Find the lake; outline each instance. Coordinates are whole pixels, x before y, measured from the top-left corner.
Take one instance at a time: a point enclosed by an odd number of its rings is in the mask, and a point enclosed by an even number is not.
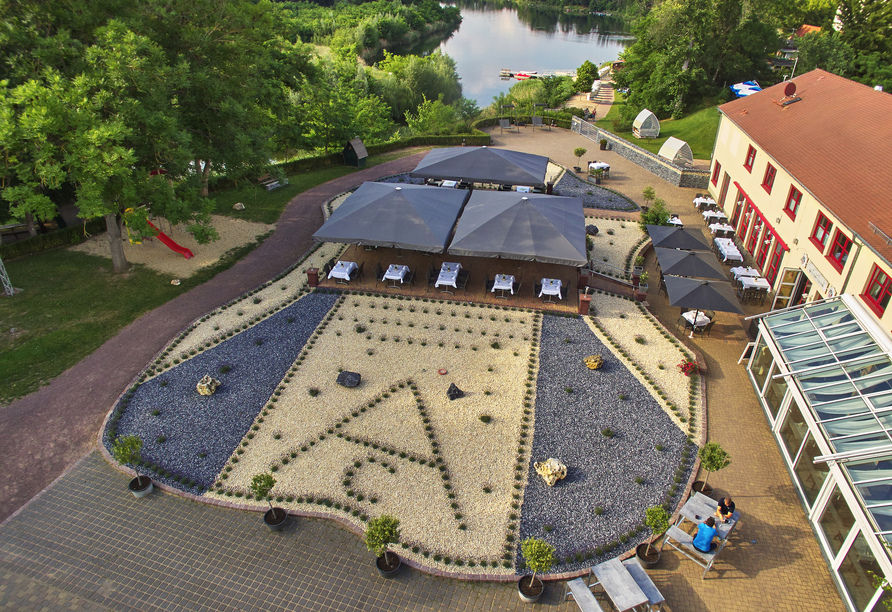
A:
[[[488,2],[457,2],[463,18],[460,28],[446,39],[439,38],[429,39],[409,49],[400,49],[400,53],[428,54],[439,47],[456,61],[464,97],[475,100],[481,108],[488,106],[499,93],[506,93],[516,80],[501,80],[499,74],[502,68],[516,71],[574,71],[587,59],[596,65],[616,59],[620,51],[633,42],[627,23],[617,18],[591,15],[569,15],[557,11],[534,9],[529,7],[511,8]]]

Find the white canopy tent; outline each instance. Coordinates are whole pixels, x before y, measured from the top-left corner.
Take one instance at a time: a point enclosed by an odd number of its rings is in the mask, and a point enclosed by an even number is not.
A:
[[[688,167],[693,165],[693,156],[690,147],[686,142],[674,137],[669,137],[659,151],[658,156],[668,160],[675,164]]]
[[[660,130],[660,123],[656,116],[650,110],[644,109],[637,115],[633,123],[633,133],[636,138],[655,138],[659,136]]]

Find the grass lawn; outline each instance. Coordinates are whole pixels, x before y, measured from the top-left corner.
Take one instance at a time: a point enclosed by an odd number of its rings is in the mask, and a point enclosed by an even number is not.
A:
[[[146,312],[209,280],[232,265],[259,244],[252,243],[231,252],[214,266],[183,280],[179,287],[170,286],[168,275],[162,275],[142,266],[135,266],[123,276],[112,273],[110,260],[64,249],[59,249],[4,262],[14,286],[22,288],[23,292],[10,299],[0,299],[0,373],[0,406],[35,391],[94,351],[121,329]],[[340,176],[356,172],[355,168],[340,166],[305,172],[291,176],[289,185],[269,192],[247,188],[213,194],[220,214],[266,223],[275,223],[286,205],[295,195]],[[412,154],[417,150],[403,150],[367,159],[367,167]],[[232,204],[239,201],[246,203],[246,211],[232,211]]]
[[[674,136],[688,143],[695,159],[710,159],[717,131],[720,116],[715,107],[708,107],[690,114],[679,120],[668,119],[661,121],[660,136],[654,139],[636,139],[631,132],[618,133],[614,131],[611,121],[619,116],[620,109],[625,103],[621,101],[617,101],[612,106],[607,115],[595,123],[598,127],[615,134],[657,155],[663,143],[670,137]]]
[[[294,196],[323,183],[358,171],[359,169],[345,166],[334,166],[287,176],[290,184],[267,192],[263,187],[253,184],[239,188],[213,193],[211,197],[215,200],[215,213],[249,221],[271,224],[276,222],[287,204]],[[417,149],[397,151],[367,159],[366,167],[370,167],[416,153]],[[245,210],[237,211],[232,208],[237,201],[245,204]]]

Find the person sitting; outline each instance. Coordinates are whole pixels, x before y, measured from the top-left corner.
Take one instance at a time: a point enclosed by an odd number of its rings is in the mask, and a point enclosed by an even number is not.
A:
[[[710,552],[715,549],[717,545],[713,541],[718,534],[715,528],[715,517],[710,517],[703,523],[699,524],[697,533],[693,540],[692,544],[694,548],[701,552]]]
[[[726,497],[720,501],[715,513],[715,516],[726,523],[730,522],[732,516],[735,510],[735,504],[730,497]]]

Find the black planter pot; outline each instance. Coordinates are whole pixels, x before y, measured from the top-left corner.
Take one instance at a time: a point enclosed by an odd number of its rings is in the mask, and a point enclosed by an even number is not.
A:
[[[265,525],[272,531],[280,531],[286,526],[288,518],[287,512],[281,508],[275,508],[265,512],[263,520]]]
[[[695,481],[692,486],[692,491],[699,492],[707,496],[711,496],[713,490],[712,486],[703,481]]]
[[[607,143],[601,143],[599,144],[600,150],[606,150],[607,148]]]
[[[134,497],[139,498],[145,497],[151,493],[153,489],[153,481],[147,476],[140,476],[132,479],[128,484],[128,488],[134,496]]]
[[[647,566],[652,566],[659,562],[660,558],[660,552],[655,546],[651,545],[650,548],[650,554],[647,554],[648,544],[646,543],[637,545],[636,550],[636,556],[641,562]]]
[[[538,601],[544,592],[544,584],[540,578],[533,582],[531,574],[520,578],[517,583],[517,589],[519,598],[526,603],[534,603]]]
[[[401,560],[397,554],[389,553],[376,558],[376,566],[380,574],[383,578],[390,579],[394,578],[401,568]]]

